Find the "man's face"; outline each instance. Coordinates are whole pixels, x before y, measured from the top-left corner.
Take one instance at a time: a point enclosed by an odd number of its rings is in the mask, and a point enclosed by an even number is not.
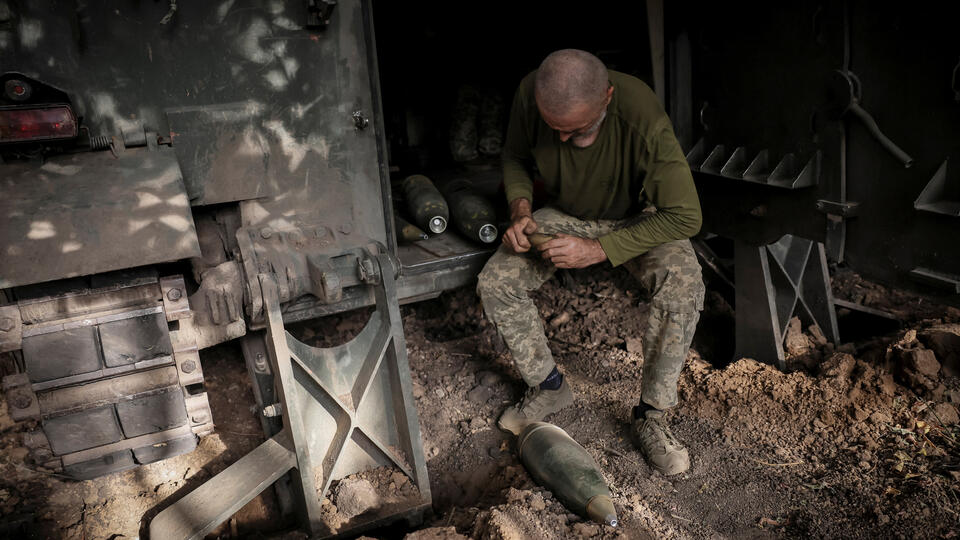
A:
[[[611,99],[613,90],[612,85],[608,90],[606,98],[600,104],[575,104],[562,114],[549,113],[538,106],[541,116],[547,125],[557,132],[561,142],[569,141],[575,146],[582,148],[590,146],[596,139],[606,115],[606,109]]]

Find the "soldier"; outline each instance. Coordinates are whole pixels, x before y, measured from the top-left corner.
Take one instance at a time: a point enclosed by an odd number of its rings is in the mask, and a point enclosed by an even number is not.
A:
[[[559,268],[582,268],[608,261],[614,266],[625,265],[651,294],[650,316],[642,338],[644,360],[639,403],[632,411],[631,439],[654,469],[668,475],[689,469],[688,450],[673,436],[663,414],[677,404],[677,383],[702,309],[704,290],[700,268],[689,240],[701,227],[701,211],[692,176],[669,120],[651,89],[635,77],[608,70],[598,58],[584,51],[568,49],[551,53],[536,71],[523,78],[514,97],[503,154],[504,181],[512,222],[503,237],[503,244],[479,274],[478,289],[486,314],[504,339],[528,388],[523,400],[503,412],[498,421],[499,428],[517,433],[527,423],[539,420],[573,403],[573,393],[554,363],[537,309],[527,293],[540,287]],[[532,213],[533,175],[541,176],[550,199],[545,207]],[[535,232],[556,235],[532,253],[529,235]]]

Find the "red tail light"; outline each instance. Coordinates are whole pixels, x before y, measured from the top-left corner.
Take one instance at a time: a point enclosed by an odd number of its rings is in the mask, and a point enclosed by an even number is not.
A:
[[[14,108],[0,109],[0,144],[21,142],[68,139],[78,136],[78,127],[76,117],[68,105],[55,105],[32,108]]]

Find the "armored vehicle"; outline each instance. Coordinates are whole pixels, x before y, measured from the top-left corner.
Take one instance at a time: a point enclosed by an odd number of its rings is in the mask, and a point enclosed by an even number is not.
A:
[[[14,420],[34,422],[24,441],[32,461],[80,480],[187,453],[216,428],[204,387],[202,350],[239,339],[267,439],[259,448],[154,518],[150,531],[159,538],[200,537],[275,482],[283,509],[298,510],[306,528],[318,535],[359,531],[402,516],[414,520],[431,503],[398,306],[473,282],[491,247],[448,230],[423,241],[397,244],[393,204],[404,178],[425,172],[440,184],[465,178],[493,194],[499,179],[496,158],[513,88],[549,51],[571,46],[593,51],[612,68],[644,78],[663,100],[695,175],[705,214],[704,238],[697,245],[706,268],[736,283],[737,353],[782,365],[784,327],[794,315],[840,340],[828,268],[842,263],[872,279],[917,288],[955,303],[960,292],[960,183],[950,158],[960,150],[960,79],[950,15],[857,1],[724,4],[652,0],[636,5],[585,6],[385,2],[362,0],[270,0],[69,2],[56,0],[0,0],[0,336],[4,395]],[[393,466],[411,478],[419,493],[397,511],[330,532],[319,522],[319,499],[338,478],[377,466]],[[314,348],[292,337],[284,325],[373,305],[368,325],[351,341],[333,348]]]

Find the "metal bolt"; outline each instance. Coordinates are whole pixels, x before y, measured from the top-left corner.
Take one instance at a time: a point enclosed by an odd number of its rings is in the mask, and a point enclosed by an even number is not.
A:
[[[340,232],[344,234],[349,234],[352,232],[353,228],[352,223],[348,222],[344,222],[339,228]]]
[[[195,362],[192,360],[187,360],[181,364],[181,370],[185,373],[189,374],[196,370],[197,367]]]
[[[167,293],[167,298],[171,301],[175,302],[182,298],[182,291],[178,288],[171,288]]]
[[[259,372],[267,372],[267,363],[265,358],[262,353],[257,353],[254,362],[255,370]]]
[[[277,403],[267,406],[263,410],[263,416],[270,418],[282,415],[283,410],[282,403]]]
[[[0,317],[0,331],[6,332],[12,330],[16,325],[16,321],[11,317]]]
[[[272,236],[273,232],[271,228],[269,227],[264,227],[260,229],[260,236],[264,239],[268,239]]]
[[[29,395],[25,393],[21,392],[14,392],[11,396],[10,400],[14,407],[18,409],[26,409],[30,407],[33,402],[33,398]]]
[[[355,127],[359,130],[365,129],[369,124],[369,120],[362,111],[358,110],[352,113],[352,119],[353,117]]]

